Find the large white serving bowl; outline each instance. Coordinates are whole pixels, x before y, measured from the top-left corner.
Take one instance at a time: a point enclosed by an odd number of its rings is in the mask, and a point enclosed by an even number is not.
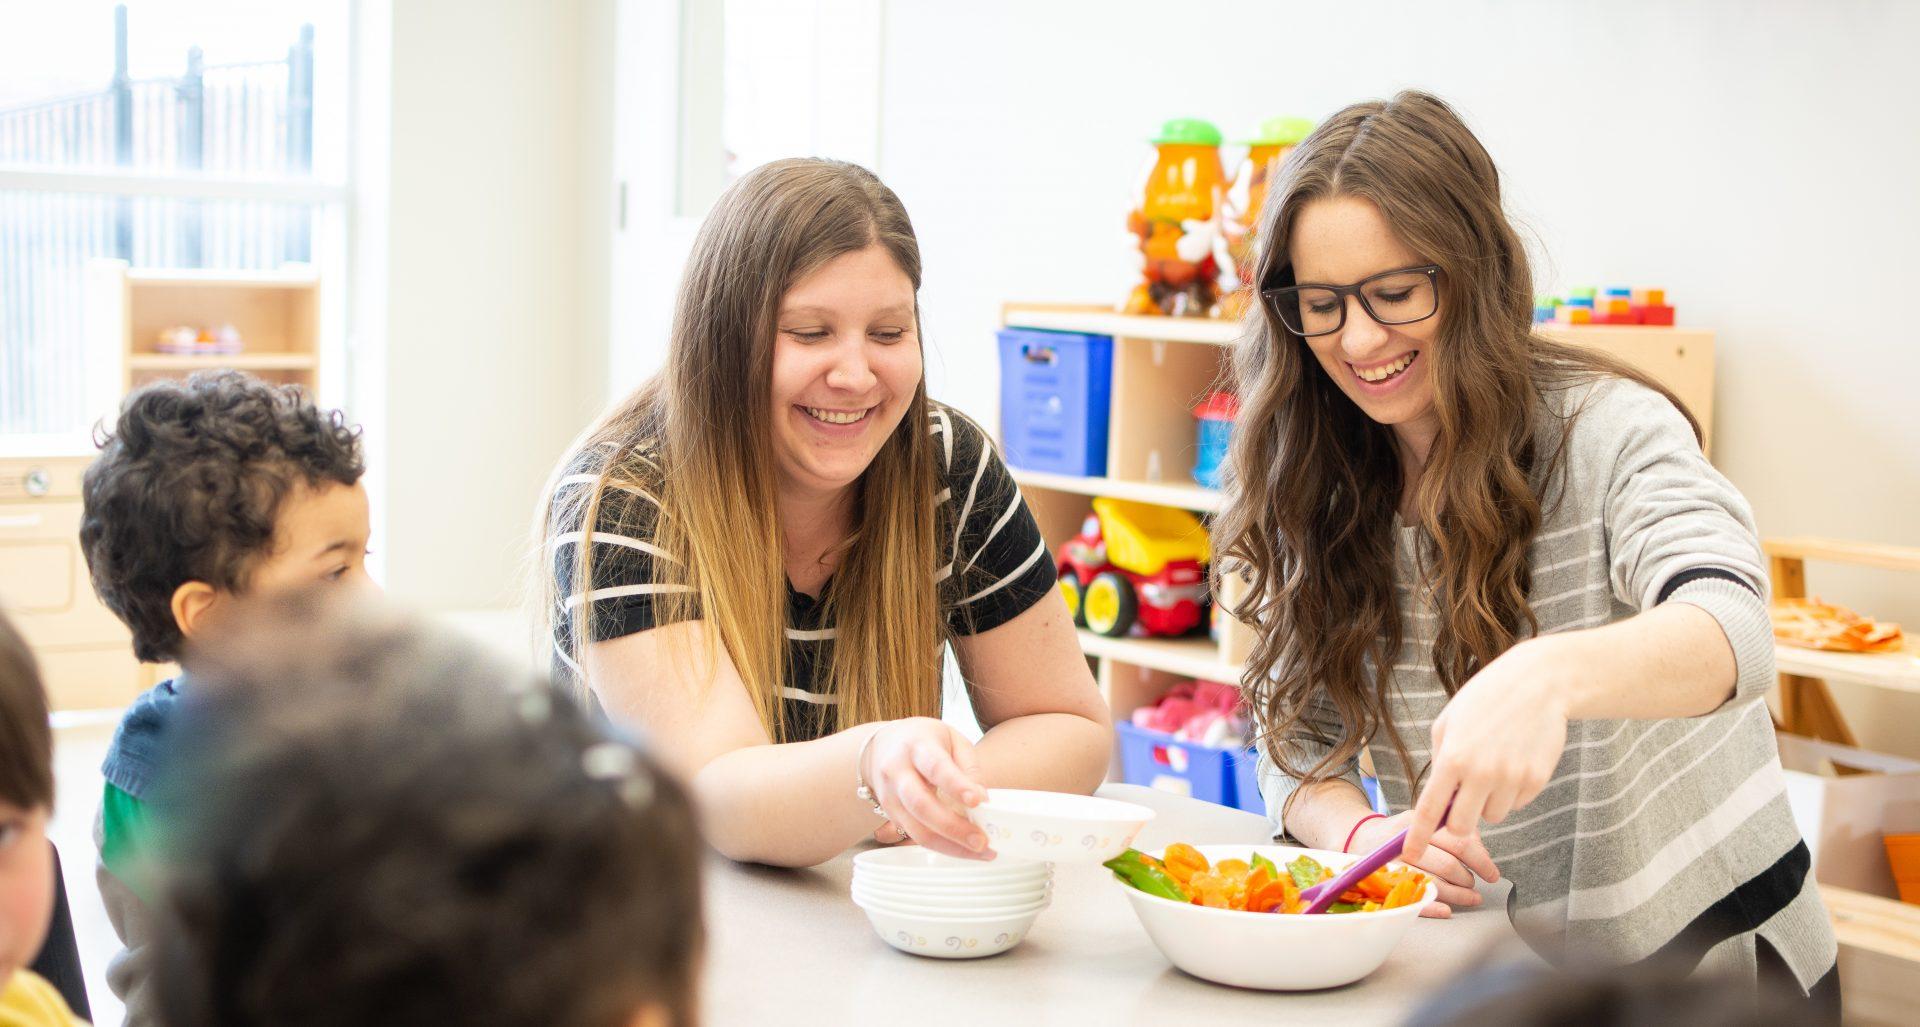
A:
[[[1142,827],[1156,815],[1151,808],[1123,801],[1069,793],[991,788],[985,801],[969,810],[969,817],[987,834],[990,846],[1003,858],[1086,864],[1102,863],[1126,851]]]
[[[959,859],[942,855],[918,846],[909,846],[872,849],[856,854],[853,863],[855,875],[875,880],[949,885],[1000,886],[1023,884],[1048,878],[1052,868],[1044,862],[1005,858],[984,861]]]
[[[951,959],[976,958],[998,954],[1012,948],[1023,940],[1039,915],[1039,910],[1013,916],[979,918],[910,916],[889,912],[879,906],[864,909],[878,935],[895,949],[915,955]]]
[[[1431,880],[1422,899],[1402,907],[1368,913],[1306,915],[1240,912],[1183,903],[1141,892],[1115,877],[1111,885],[1124,893],[1152,941],[1175,966],[1196,977],[1238,987],[1269,990],[1306,990],[1336,987],[1355,981],[1378,969],[1438,890]],[[1228,858],[1247,859],[1255,850],[1281,866],[1305,853],[1336,872],[1359,858],[1354,854],[1272,845],[1210,845],[1196,847],[1212,864]]]
[[[1007,889],[971,890],[928,889],[880,884],[856,876],[851,885],[855,893],[867,893],[879,898],[949,909],[964,909],[1012,905],[1051,895],[1053,882],[1046,880],[1033,885]]]
[[[1017,903],[985,904],[967,907],[949,907],[925,904],[873,895],[856,887],[852,892],[854,903],[864,909],[877,909],[896,914],[941,919],[958,917],[969,918],[1001,918],[1037,912],[1050,905],[1050,895],[1041,895]]]

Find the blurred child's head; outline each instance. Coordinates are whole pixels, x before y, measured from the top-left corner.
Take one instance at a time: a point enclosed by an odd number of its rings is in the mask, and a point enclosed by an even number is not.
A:
[[[48,706],[35,662],[22,638],[4,615],[0,615],[0,988],[19,969],[29,963],[41,947],[52,914],[54,878],[46,828],[53,802],[53,777]]]
[[[1640,1027],[1644,1025],[1685,1024],[1691,1027],[1812,1027],[1828,1020],[1812,1001],[1764,975],[1760,979],[1698,971],[1698,960],[1659,957],[1629,966],[1594,965],[1564,972],[1536,962],[1496,961],[1462,977],[1433,995],[1406,1022],[1405,1027]]]
[[[423,628],[381,606],[309,593],[252,608],[193,645],[199,679],[183,725],[194,761],[175,769],[174,786],[185,801],[169,855],[159,979],[167,1022],[179,1025],[321,1025],[366,1023],[621,1027],[691,1025],[702,929],[699,869],[703,851],[689,798],[649,756],[605,734],[569,698],[526,670],[502,666],[456,637]]]
[[[370,530],[358,429],[347,425],[339,411],[320,410],[298,386],[275,386],[237,371],[194,374],[187,382],[157,381],[128,396],[98,458],[84,476],[81,539],[98,597],[131,628],[136,657],[153,662],[178,659],[184,637],[218,623],[239,594],[322,582],[365,583],[364,559]]]

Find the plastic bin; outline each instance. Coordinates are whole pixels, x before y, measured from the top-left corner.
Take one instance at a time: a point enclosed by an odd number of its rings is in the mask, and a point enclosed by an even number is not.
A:
[[[1106,472],[1112,374],[1112,340],[1110,336],[1011,328],[998,331],[1001,378],[1001,439],[1007,461],[1012,467],[1077,476],[1104,476]]]
[[[1141,785],[1222,805],[1235,806],[1236,791],[1232,751],[1177,739],[1171,734],[1147,729],[1122,721],[1115,726],[1121,751],[1122,772],[1125,783]]]
[[[1235,798],[1231,804],[1242,810],[1266,816],[1267,809],[1259,788],[1256,766],[1258,753],[1250,748],[1236,752],[1232,755],[1235,790]]]

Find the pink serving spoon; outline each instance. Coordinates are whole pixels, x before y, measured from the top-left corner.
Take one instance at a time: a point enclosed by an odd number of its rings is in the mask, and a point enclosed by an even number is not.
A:
[[[1397,858],[1403,850],[1409,831],[1403,830],[1329,881],[1301,890],[1300,898],[1308,903],[1302,914],[1322,914],[1343,894],[1369,875]],[[1453,804],[1450,800],[1440,819],[1441,824],[1445,823]]]

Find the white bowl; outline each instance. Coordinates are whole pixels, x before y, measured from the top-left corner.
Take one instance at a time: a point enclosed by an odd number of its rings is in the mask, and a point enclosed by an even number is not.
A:
[[[1104,863],[1128,849],[1141,828],[1156,815],[1151,808],[1121,801],[1069,793],[990,788],[987,800],[969,811],[970,817],[987,834],[991,847],[1004,858],[1087,864]]]
[[[1151,940],[1175,966],[1196,977],[1238,987],[1269,990],[1305,990],[1337,987],[1357,980],[1378,969],[1438,890],[1430,879],[1424,898],[1405,906],[1368,913],[1307,915],[1242,912],[1182,903],[1141,892],[1115,877],[1112,886],[1124,892]],[[1212,845],[1196,847],[1212,864],[1227,858],[1245,859],[1255,850],[1281,866],[1302,854],[1309,855],[1336,872],[1359,857],[1330,851],[1268,845]]]
[[[952,894],[980,894],[1027,890],[1046,886],[1052,879],[1051,872],[1013,877],[979,878],[967,876],[921,875],[856,870],[853,875],[853,880],[891,888]]]
[[[1052,868],[1045,863],[1005,858],[986,861],[966,860],[949,857],[915,845],[871,849],[856,854],[853,861],[855,874],[900,881],[999,886],[1024,883],[1049,877]]]
[[[979,906],[999,906],[1016,904],[1052,894],[1052,881],[1044,881],[1034,885],[1003,889],[933,889],[876,882],[857,877],[851,882],[854,892],[866,892],[882,898],[952,909],[961,909]]]
[[[856,888],[852,893],[854,903],[863,909],[878,910],[899,915],[925,917],[933,919],[968,918],[1002,918],[1040,911],[1050,905],[1050,895],[1041,895],[1016,903],[980,904],[964,907],[948,907],[916,903],[909,900],[897,900],[872,894]]]
[[[915,955],[951,959],[977,958],[999,954],[1015,946],[1025,937],[1040,911],[1005,917],[971,918],[908,916],[889,912],[879,908],[866,908],[865,912],[879,936],[895,949]]]

